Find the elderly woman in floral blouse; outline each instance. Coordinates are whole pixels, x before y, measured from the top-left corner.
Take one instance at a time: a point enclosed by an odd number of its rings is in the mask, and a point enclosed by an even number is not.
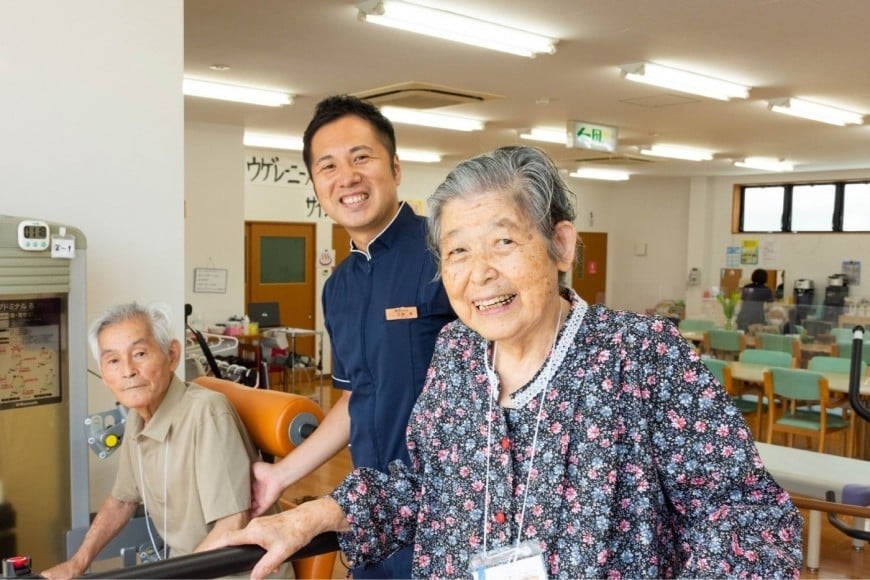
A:
[[[786,493],[763,467],[747,426],[723,390],[669,321],[587,304],[565,284],[574,259],[576,236],[570,194],[551,161],[535,147],[506,147],[460,164],[430,198],[430,242],[440,259],[443,282],[459,319],[440,333],[425,387],[412,414],[407,435],[412,464],[393,463],[390,473],[358,468],[330,495],[274,517],[256,518],[246,529],[227,536],[230,544],[257,543],[269,550],[252,573],[261,577],[318,533],[339,530],[341,546],[352,564],[381,559],[402,547],[413,544],[415,577],[449,577],[498,572],[501,565],[534,577],[799,577],[802,519]]]

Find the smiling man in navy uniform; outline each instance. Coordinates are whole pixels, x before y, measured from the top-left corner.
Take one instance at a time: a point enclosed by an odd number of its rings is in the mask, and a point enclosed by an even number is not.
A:
[[[354,465],[386,471],[393,460],[409,461],[404,435],[410,413],[423,385],[437,333],[455,317],[437,273],[436,261],[427,246],[425,220],[397,198],[402,175],[392,125],[373,104],[348,96],[333,96],[320,102],[303,138],[303,155],[321,206],[330,217],[346,229],[351,239],[351,252],[326,282],[322,299],[326,326],[332,343],[332,384],[345,392],[311,437],[278,464],[254,464],[254,515],[258,515],[276,501],[284,489],[326,462],[349,443]],[[353,570],[354,578],[409,578],[411,573],[411,547],[377,565]]]

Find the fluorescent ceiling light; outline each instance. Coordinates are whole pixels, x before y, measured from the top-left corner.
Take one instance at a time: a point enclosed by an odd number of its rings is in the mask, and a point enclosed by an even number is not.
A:
[[[773,158],[759,157],[747,157],[742,161],[735,161],[733,165],[740,167],[777,172],[788,172],[793,171],[794,167],[792,163]]]
[[[641,149],[639,153],[647,155],[694,161],[703,161],[712,159],[712,152],[705,150],[679,146],[658,144],[650,146],[648,149]]]
[[[381,108],[381,113],[393,122],[460,131],[478,131],[483,129],[485,122],[475,119],[425,112],[414,109],[386,106]]]
[[[561,144],[567,146],[569,137],[567,130],[551,128],[538,127],[536,128],[532,128],[529,132],[519,134],[520,138],[530,140]]]
[[[624,181],[629,180],[630,176],[629,172],[609,169],[589,168],[581,168],[569,174],[570,177],[592,179],[615,181]]]
[[[638,82],[662,87],[686,93],[694,94],[725,101],[735,98],[744,99],[748,98],[750,87],[710,77],[651,63],[640,62],[621,66],[623,78]]]
[[[301,151],[303,150],[303,141],[301,137],[288,135],[278,135],[245,131],[243,138],[243,146],[270,149],[275,149]],[[399,148],[397,151],[400,161],[427,163],[437,163],[442,160],[442,156],[437,152]]]
[[[859,113],[836,108],[793,98],[786,98],[769,101],[769,109],[781,113],[807,119],[840,126],[851,124],[863,124],[863,116]]]
[[[441,161],[442,157],[439,153],[421,150],[403,149],[399,148],[396,152],[401,162],[437,163]]]
[[[243,145],[250,147],[254,147],[270,149],[280,149],[301,151],[303,148],[303,142],[301,137],[276,135],[249,132],[245,131],[243,138]]]
[[[185,77],[183,81],[183,95],[202,97],[274,107],[291,104],[293,96],[285,92],[204,81]]]
[[[387,0],[382,1],[369,0],[357,2],[360,20],[390,27],[476,46],[533,58],[537,53],[548,54],[555,54],[557,40],[541,35],[472,18],[453,13],[404,2]]]

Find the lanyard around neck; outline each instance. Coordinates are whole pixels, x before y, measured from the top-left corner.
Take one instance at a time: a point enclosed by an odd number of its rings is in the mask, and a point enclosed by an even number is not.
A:
[[[499,395],[498,390],[499,382],[495,367],[495,363],[497,352],[497,343],[493,345],[492,365],[490,365],[484,348],[484,355],[485,367],[488,380],[489,402],[487,418],[486,478],[485,483],[483,535],[483,550],[485,555],[488,549],[488,533],[490,498],[489,488],[490,476],[490,463],[492,452],[492,436],[493,402]],[[539,428],[543,416],[544,404],[544,399],[547,389],[542,387],[540,395],[538,412],[536,419],[531,451],[529,457],[527,474],[520,517],[518,523],[518,530],[515,549],[519,546],[522,537],[524,520],[534,459],[536,454]],[[552,345],[543,369],[537,380],[543,381],[548,385],[555,373],[555,365],[548,365],[556,346],[561,320],[563,304],[560,297],[560,307],[556,323]]]

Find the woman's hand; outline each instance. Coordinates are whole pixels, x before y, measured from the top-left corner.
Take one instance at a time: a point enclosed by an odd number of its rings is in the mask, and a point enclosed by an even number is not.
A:
[[[267,551],[252,570],[251,578],[263,578],[277,570],[290,556],[309,543],[315,536],[327,531],[346,531],[348,526],[344,513],[336,502],[330,496],[305,503],[294,509],[283,512],[277,515],[255,518],[243,529],[226,533],[217,539],[211,547],[215,548],[232,545],[258,545]]]

